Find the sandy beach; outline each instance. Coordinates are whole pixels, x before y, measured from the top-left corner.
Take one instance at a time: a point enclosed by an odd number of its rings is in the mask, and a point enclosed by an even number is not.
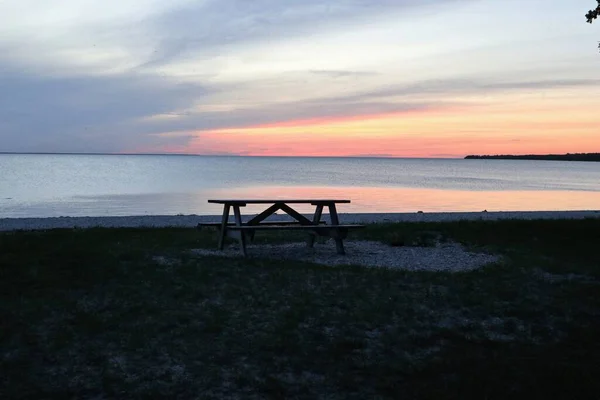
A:
[[[21,230],[40,230],[62,228],[122,227],[194,227],[200,222],[219,221],[222,216],[210,215],[146,215],[142,216],[87,217],[18,218],[0,218],[0,231]],[[585,211],[552,211],[486,212],[458,212],[422,213],[340,213],[340,220],[347,223],[377,223],[410,222],[438,222],[467,220],[538,219],[573,219],[600,218],[600,210],[589,210]],[[289,219],[286,215],[277,215],[268,219],[273,221]],[[328,217],[326,213],[324,218],[326,221]],[[246,218],[252,217],[249,214]]]

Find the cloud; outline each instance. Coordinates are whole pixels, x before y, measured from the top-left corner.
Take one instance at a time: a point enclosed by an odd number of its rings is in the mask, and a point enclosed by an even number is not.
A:
[[[586,87],[600,85],[600,80],[571,79],[524,82],[509,82],[497,83],[491,78],[487,80],[453,79],[421,82],[416,84],[400,85],[384,90],[367,92],[348,96],[318,98],[301,101],[265,106],[259,104],[255,107],[236,109],[229,113],[206,113],[190,114],[177,121],[164,122],[164,126],[160,127],[155,124],[148,126],[149,130],[156,129],[160,132],[170,128],[169,132],[176,132],[167,136],[181,138],[186,136],[198,143],[202,143],[203,131],[207,132],[213,143],[216,139],[214,132],[220,129],[230,129],[284,124],[288,126],[298,125],[307,127],[306,135],[310,136],[310,125],[312,120],[317,125],[325,123],[352,119],[371,118],[387,114],[398,114],[429,111],[438,112],[442,111],[465,110],[484,105],[484,103],[463,102],[462,97],[474,94],[504,93],[508,91],[552,89],[570,87]],[[485,130],[481,127],[472,131],[454,128],[454,132],[465,132],[469,135],[480,136]]]
[[[536,89],[550,89],[570,87],[594,87],[600,85],[600,79],[584,79],[573,78],[569,79],[556,79],[510,82],[498,82],[479,85],[482,89],[505,90]]]
[[[0,26],[8,26],[8,34],[0,38],[0,151],[100,151],[115,152],[137,148],[180,148],[188,143],[189,136],[205,131],[320,119],[345,118],[466,107],[465,98],[472,95],[593,87],[600,85],[600,80],[587,78],[572,71],[536,76],[536,70],[517,76],[513,70],[491,73],[479,64],[475,54],[457,57],[457,66],[463,63],[478,75],[470,75],[462,69],[447,71],[443,63],[430,65],[430,72],[423,74],[403,68],[402,62],[411,63],[404,47],[430,45],[433,53],[443,51],[428,39],[441,27],[427,25],[420,31],[410,31],[422,21],[410,18],[421,9],[429,14],[464,3],[479,3],[474,0],[318,0],[293,1],[273,0],[179,0],[167,3],[154,0],[135,0],[124,9],[103,11],[101,1],[87,0],[72,9],[73,0],[62,1],[59,9],[26,0],[27,7],[13,15],[26,14],[32,17],[21,24],[17,19],[6,25],[0,12]],[[399,44],[395,42],[400,33],[414,36]],[[395,17],[400,25],[411,25],[406,31],[395,30]],[[461,22],[459,18],[450,20],[456,28]],[[423,65],[436,61],[431,55]],[[394,53],[394,58],[387,59],[387,51]]]
[[[170,63],[176,59],[218,52],[220,48],[264,42],[276,42],[296,37],[321,34],[325,31],[352,30],[359,24],[373,23],[375,18],[429,6],[474,1],[472,0],[311,0],[297,1],[265,0],[209,0],[190,4],[173,9],[151,20],[146,26],[147,34],[156,40],[155,50],[152,57],[139,67],[143,68],[154,67]]]
[[[600,79],[581,79],[577,78],[522,81],[503,81],[501,76],[491,77],[485,78],[468,78],[429,80],[414,83],[390,85],[384,88],[358,93],[343,98],[347,101],[353,101],[357,102],[376,99],[380,100],[395,97],[436,96],[451,96],[477,94],[486,94],[498,92],[525,90],[538,90],[585,87],[591,87],[600,86]]]
[[[376,85],[373,90],[354,86],[350,92],[322,96],[318,90],[307,98],[300,100],[270,102],[265,101],[278,96],[260,97],[285,83],[285,76],[278,76],[265,83],[250,80],[237,83],[180,82],[166,75],[129,71],[107,74],[40,73],[40,69],[34,70],[23,69],[13,61],[0,58],[0,108],[1,150],[48,151],[119,151],[137,148],[184,146],[191,136],[199,132],[314,119],[343,118],[426,110],[465,107],[463,96],[519,91],[533,91],[575,87],[594,87],[600,85],[600,80],[575,78],[511,81],[500,76],[436,79],[398,84]],[[322,69],[298,72],[291,80],[306,80],[307,84],[318,86],[310,77],[338,80],[348,78],[364,79],[381,78],[377,73],[368,71]],[[255,93],[256,101],[227,105],[242,92]],[[210,111],[211,105],[216,108],[222,107],[228,111]],[[172,135],[156,136],[171,131]],[[214,95],[224,95],[216,101]]]
[[[331,78],[344,78],[365,77],[379,75],[377,72],[371,71],[363,71],[341,70],[309,70],[309,73],[316,75],[323,76]]]
[[[0,133],[0,151],[118,151],[124,147],[129,147],[136,143],[147,141],[149,138],[137,123],[140,118],[177,111],[202,98],[209,90],[199,84],[179,84],[163,77],[151,76],[130,73],[102,76],[41,76],[11,69],[0,63],[0,69],[3,73],[0,77]]]

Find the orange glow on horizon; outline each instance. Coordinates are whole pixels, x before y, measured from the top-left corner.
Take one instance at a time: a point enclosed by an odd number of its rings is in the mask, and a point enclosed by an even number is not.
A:
[[[242,127],[191,132],[176,132],[157,135],[166,141],[173,136],[189,136],[187,145],[167,145],[149,149],[136,149],[136,152],[152,152],[273,156],[377,156],[400,157],[462,157],[468,154],[535,154],[600,152],[600,130],[596,114],[600,106],[600,97],[583,105],[574,103],[566,98],[556,97],[543,98],[539,96],[521,97],[498,96],[493,104],[475,104],[471,107],[456,107],[434,108],[393,113],[356,116],[306,119]]]
[[[459,107],[437,108],[414,109],[410,109],[403,111],[388,113],[330,117],[312,118],[286,121],[264,124],[255,125],[246,127],[245,129],[276,129],[300,127],[304,128],[317,126],[334,125],[342,123],[350,123],[357,122],[362,123],[388,119],[399,118],[403,116],[420,115],[431,113],[442,113],[457,112],[461,109]]]

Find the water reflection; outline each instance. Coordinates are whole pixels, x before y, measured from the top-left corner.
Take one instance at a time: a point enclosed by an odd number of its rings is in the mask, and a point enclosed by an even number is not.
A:
[[[260,194],[251,188],[223,190],[215,191],[214,195],[220,198],[271,198],[275,199],[296,198],[304,199],[313,198],[351,199],[352,203],[339,205],[340,212],[366,213],[375,212],[415,212],[419,211],[432,212],[475,211],[520,211],[585,210],[600,210],[600,192],[562,191],[473,191],[412,188],[360,187],[289,187],[273,186],[260,188]],[[299,207],[308,210],[312,210],[311,206]]]
[[[352,204],[339,206],[341,212],[481,211],[556,210],[600,209],[600,163],[493,160],[293,158],[152,156],[48,155],[0,155],[0,217],[96,216],[162,214],[219,214],[220,206],[206,204],[209,198],[302,198],[331,197],[352,199]],[[248,214],[260,207],[254,206],[247,209]],[[310,211],[310,207],[304,206],[301,211]]]
[[[221,206],[207,203],[207,199],[255,199],[259,198],[280,199],[310,199],[321,198],[350,199],[352,204],[340,204],[337,209],[342,213],[403,212],[427,212],[494,211],[525,211],[580,210],[600,210],[600,192],[568,191],[474,191],[413,188],[296,186],[262,186],[254,187],[223,189],[212,189],[186,193],[140,194],[89,196],[76,196],[53,201],[6,204],[0,211],[0,217],[96,216],[154,215],[194,214],[205,215],[216,215],[221,213]],[[243,212],[247,214],[258,213],[266,207],[261,205],[248,205]],[[309,205],[298,205],[297,210],[311,214],[315,208]]]

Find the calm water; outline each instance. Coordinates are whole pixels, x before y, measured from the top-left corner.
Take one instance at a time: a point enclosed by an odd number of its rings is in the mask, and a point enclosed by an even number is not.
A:
[[[305,158],[89,155],[0,155],[0,217],[96,216],[162,214],[220,214],[219,206],[206,204],[208,198],[350,198],[353,204],[339,206],[341,212],[479,211],[556,210],[600,210],[600,163],[496,160]],[[247,212],[254,212],[256,208],[248,207]]]

